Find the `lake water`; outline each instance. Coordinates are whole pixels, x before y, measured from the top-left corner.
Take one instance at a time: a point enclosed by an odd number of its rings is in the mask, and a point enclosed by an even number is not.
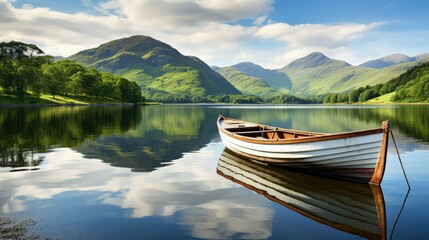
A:
[[[134,107],[72,107],[0,108],[0,231],[0,239],[9,236],[6,228],[14,224],[23,226],[27,234],[42,238],[71,239],[359,239],[367,237],[401,239],[429,239],[429,105],[340,105],[161,105]],[[219,137],[215,122],[219,114],[244,120],[295,129],[323,132],[338,132],[380,127],[382,120],[389,119],[411,187],[409,193],[393,143],[390,138],[385,176],[380,188],[376,191],[366,184],[354,184],[332,179],[323,185],[324,179],[291,172],[283,172],[258,166],[243,166],[244,172],[232,174],[221,169],[220,158],[229,158]],[[339,209],[324,213],[326,206],[336,206],[337,202],[351,208],[355,215],[365,215],[368,226],[358,230],[352,230],[359,225],[353,217],[343,217],[351,223],[339,223],[334,221],[344,210]],[[310,212],[301,211],[292,198],[282,198],[289,192],[326,205],[314,207]],[[371,216],[362,208],[356,208],[354,204],[363,204],[372,211]],[[267,176],[277,174],[288,177],[271,180]],[[344,189],[340,193],[331,189]],[[376,235],[368,235],[367,229]]]

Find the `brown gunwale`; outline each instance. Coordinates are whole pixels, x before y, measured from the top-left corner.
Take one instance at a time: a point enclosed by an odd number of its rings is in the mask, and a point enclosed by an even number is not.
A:
[[[337,133],[320,133],[301,131],[297,131],[288,129],[280,128],[258,124],[225,117],[219,116],[217,123],[218,129],[227,135],[233,138],[243,141],[253,143],[274,145],[272,144],[288,144],[303,143],[314,142],[339,139],[346,138],[363,136],[375,134],[384,132],[384,128],[377,128],[365,130],[347,132]],[[261,128],[266,127],[268,131],[274,130],[280,132],[295,133],[297,134],[312,135],[307,137],[294,138],[274,139],[257,138],[244,136],[227,130],[221,124],[221,120],[231,120],[235,121],[249,124],[253,124]]]

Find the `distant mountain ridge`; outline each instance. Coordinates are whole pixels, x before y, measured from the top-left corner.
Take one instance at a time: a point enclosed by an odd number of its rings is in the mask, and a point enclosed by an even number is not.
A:
[[[211,94],[242,94],[219,74],[211,69],[208,65],[196,57],[185,56],[169,45],[165,43],[147,36],[137,35],[108,42],[95,48],[82,51],[67,58],[83,65],[122,76],[135,81],[142,87],[146,94],[185,94],[195,96],[205,96]]]
[[[410,57],[406,55],[397,53],[398,54],[394,54],[384,57],[374,60],[368,61],[358,66],[361,66],[373,68],[380,69],[387,67],[389,67],[396,64],[408,62],[414,62],[419,59],[416,57]]]
[[[408,69],[421,63],[429,61],[429,54],[425,53],[412,57],[401,54],[395,54],[354,66],[344,61],[332,59],[319,52],[315,52],[294,61],[279,69],[266,69],[256,64],[249,62],[242,62],[229,67],[220,68],[216,67],[211,68],[205,63],[196,57],[184,56],[177,50],[165,43],[147,36],[138,35],[111,41],[92,49],[82,51],[68,58],[88,67],[93,67],[101,71],[105,71],[122,76],[135,81],[142,87],[144,94],[150,98],[175,96],[180,97],[185,96],[198,98],[209,95],[238,94],[244,93],[267,97],[280,94],[291,94],[303,98],[315,97],[329,93],[345,93],[357,88],[386,82],[404,72]]]
[[[311,68],[315,68],[328,65],[337,65],[337,67],[346,67],[351,66],[350,64],[344,61],[336,60],[329,58],[322,53],[318,52],[314,52],[304,57],[291,62],[291,63],[286,66],[286,67],[290,68],[303,69]]]
[[[299,97],[314,97],[329,93],[340,93],[347,92],[360,87],[375,85],[381,83],[385,83],[393,78],[398,76],[410,68],[424,62],[429,61],[429,54],[421,54],[409,59],[405,55],[397,54],[392,55],[382,58],[385,62],[390,61],[390,66],[386,66],[382,68],[374,68],[366,66],[354,66],[344,61],[332,59],[319,52],[314,52],[302,58],[298,59],[279,69],[271,70],[265,69],[253,63],[246,62],[230,66],[249,76],[258,78],[266,82],[272,89],[277,90],[282,89],[281,93],[286,93],[295,95]],[[240,82],[235,79],[231,82],[231,75],[226,73],[220,68],[215,69],[236,87]],[[282,82],[286,83],[283,88],[272,84]],[[274,81],[272,76],[282,76],[280,81]],[[263,78],[260,72],[270,72],[271,75],[265,74]],[[262,95],[259,90],[252,93],[258,95]],[[251,88],[247,87],[246,92],[251,94]],[[241,75],[242,80],[247,78],[243,75]]]

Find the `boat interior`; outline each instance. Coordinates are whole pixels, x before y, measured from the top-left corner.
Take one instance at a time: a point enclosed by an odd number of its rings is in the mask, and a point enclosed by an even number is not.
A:
[[[225,124],[224,122],[223,126],[226,130],[234,134],[253,138],[270,139],[287,139],[300,138],[312,136],[316,135],[303,132],[286,131],[286,130],[273,127],[264,126],[260,125],[252,124],[240,123],[228,122]]]

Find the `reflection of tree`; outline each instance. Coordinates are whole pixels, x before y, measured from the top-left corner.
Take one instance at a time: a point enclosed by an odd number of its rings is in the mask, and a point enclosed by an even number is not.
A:
[[[43,158],[35,156],[35,152],[33,149],[11,148],[8,148],[4,149],[0,149],[0,167],[19,167],[36,166],[40,164],[42,162]]]
[[[0,151],[4,166],[7,159],[25,159],[25,156],[10,155],[28,151],[35,152],[45,152],[54,147],[67,147],[76,148],[87,156],[101,159],[115,166],[131,168],[135,171],[151,171],[179,158],[185,153],[198,150],[218,135],[215,123],[218,114],[264,124],[296,129],[323,132],[340,132],[379,127],[383,120],[389,119],[393,127],[402,126],[394,132],[403,132],[412,137],[429,142],[429,130],[424,123],[429,121],[429,108],[425,105],[389,106],[341,106],[337,107],[315,106],[296,106],[285,108],[271,108],[267,107],[245,108],[214,106],[216,107],[169,105],[161,106],[129,107],[114,106],[106,107],[52,107],[30,108],[1,108],[0,113]]]
[[[115,106],[116,107],[51,107],[29,108],[3,108],[0,112],[0,161],[2,161],[2,166],[26,166],[33,163],[29,156],[37,152],[46,152],[53,147],[73,147],[80,143],[86,139],[94,139],[101,135],[123,132],[136,127],[141,118],[140,108]]]
[[[392,127],[397,131],[404,133],[409,136],[429,143],[429,129],[426,123],[429,122],[429,109],[428,105],[415,105],[358,106],[346,106],[328,107],[323,106],[310,108],[305,106],[299,108],[281,109],[234,109],[230,109],[233,117],[244,119],[248,121],[288,128],[322,132],[339,132],[357,130],[380,127],[383,120],[390,120]]]
[[[212,140],[217,134],[215,122],[218,113],[207,108],[192,106],[185,107],[176,105],[167,106],[143,107],[141,124],[132,132],[119,135],[103,136],[94,141],[88,141],[78,147],[78,150],[86,155],[87,157],[98,158],[115,166],[131,168],[135,171],[149,172],[165,165],[173,160],[180,158],[184,153],[198,150]]]

